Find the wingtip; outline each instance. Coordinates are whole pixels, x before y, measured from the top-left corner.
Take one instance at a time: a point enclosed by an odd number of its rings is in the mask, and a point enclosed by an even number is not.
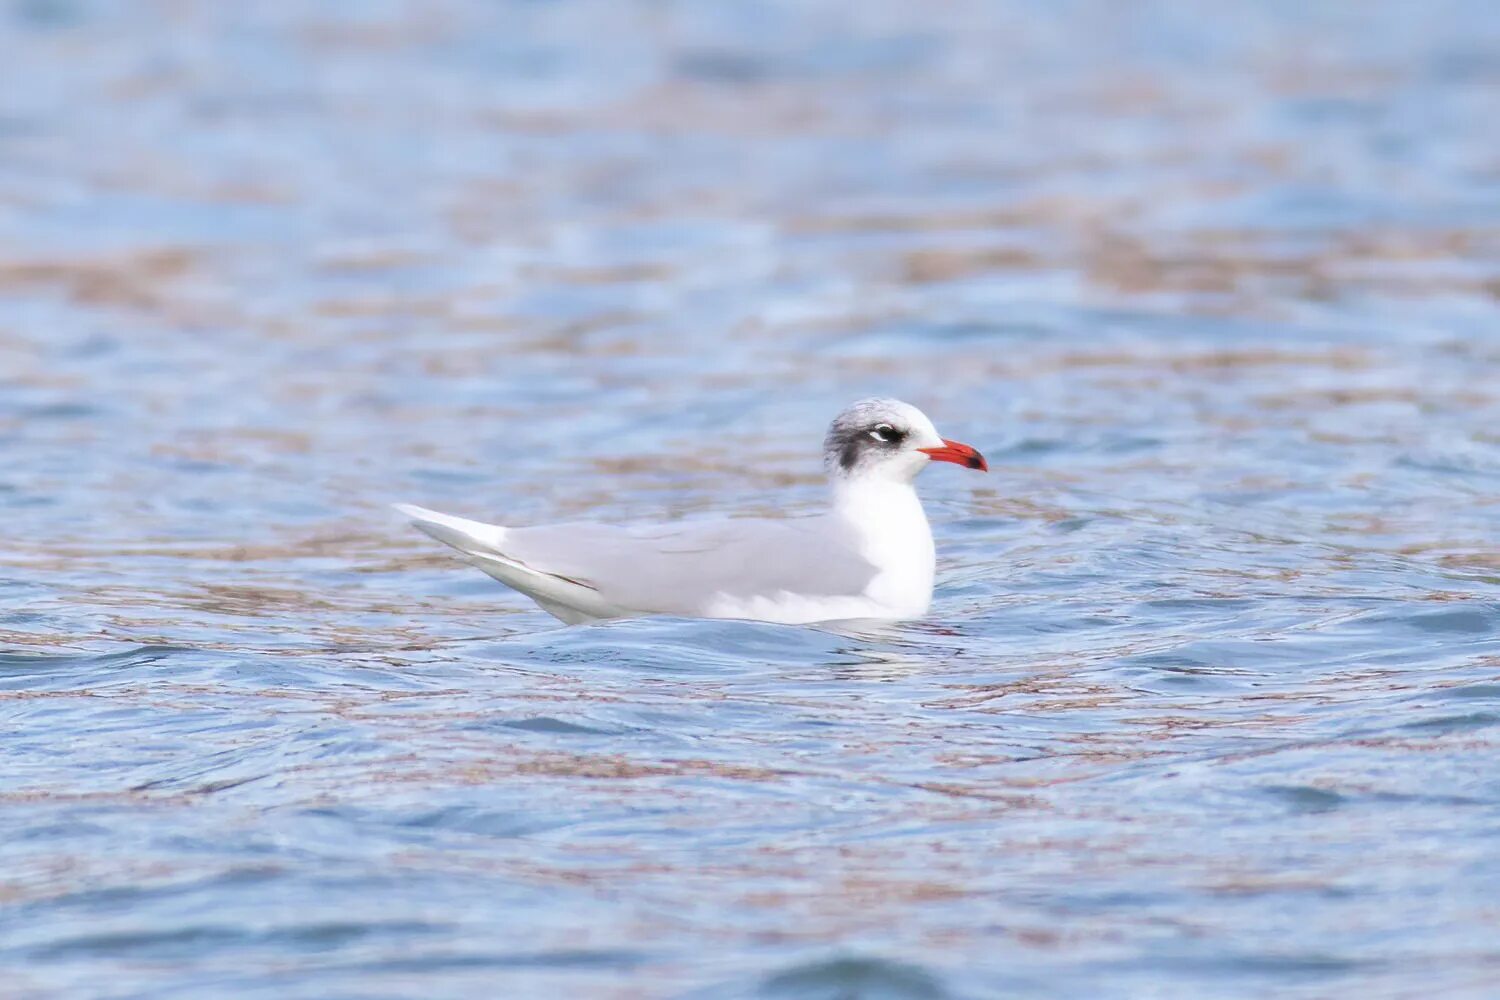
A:
[[[391,505],[392,509],[406,517],[414,520],[422,518],[434,512],[416,505],[404,503],[395,503]]]

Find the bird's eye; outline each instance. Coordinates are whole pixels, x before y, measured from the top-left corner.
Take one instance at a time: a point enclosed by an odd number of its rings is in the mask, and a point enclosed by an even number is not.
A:
[[[888,443],[900,440],[905,435],[890,424],[883,423],[875,426],[869,432],[872,438],[883,443]]]

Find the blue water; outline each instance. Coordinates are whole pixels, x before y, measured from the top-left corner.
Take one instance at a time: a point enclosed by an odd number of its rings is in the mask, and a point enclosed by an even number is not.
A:
[[[0,732],[0,992],[17,997],[552,997],[823,998],[1496,996],[1500,964],[1500,16],[1489,2],[1335,4],[638,2],[236,4],[17,0],[0,15]],[[402,500],[517,523],[815,509],[822,427],[847,401],[879,392],[909,399],[990,458],[990,476],[938,467],[922,481],[941,556],[936,603],[925,621],[854,631],[661,619],[566,628],[408,530],[386,505]]]

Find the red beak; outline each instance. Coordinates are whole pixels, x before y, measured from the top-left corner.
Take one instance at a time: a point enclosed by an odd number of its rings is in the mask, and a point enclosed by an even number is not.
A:
[[[969,445],[943,438],[943,446],[934,448],[919,448],[918,450],[927,454],[934,461],[950,462],[981,471],[988,471],[987,463],[981,453]]]

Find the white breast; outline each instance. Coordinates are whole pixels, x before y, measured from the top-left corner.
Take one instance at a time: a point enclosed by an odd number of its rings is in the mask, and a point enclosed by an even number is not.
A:
[[[910,484],[886,481],[856,481],[842,485],[835,494],[834,512],[853,527],[861,541],[861,554],[879,570],[865,589],[865,597],[895,617],[916,617],[925,614],[931,601],[935,567],[935,552],[930,527],[915,490]]]

